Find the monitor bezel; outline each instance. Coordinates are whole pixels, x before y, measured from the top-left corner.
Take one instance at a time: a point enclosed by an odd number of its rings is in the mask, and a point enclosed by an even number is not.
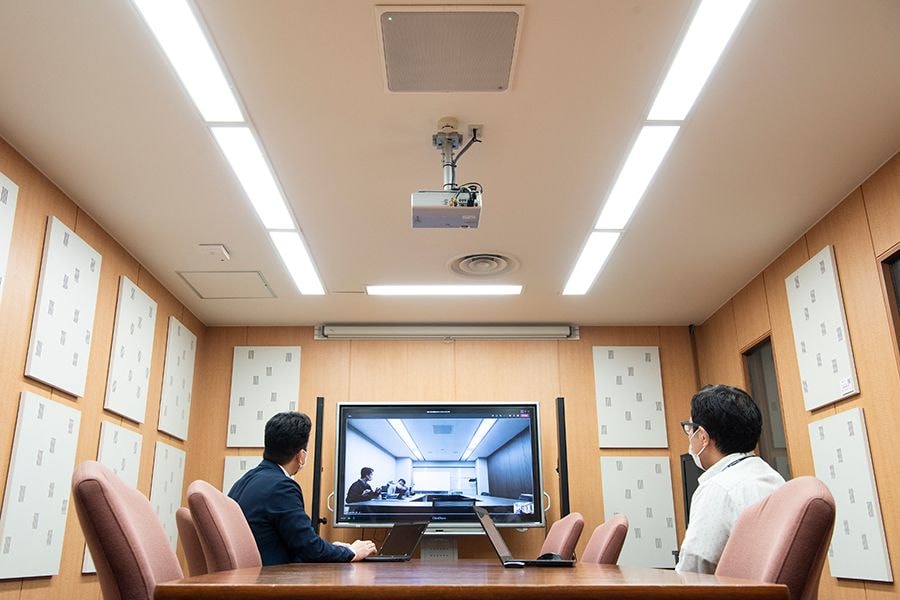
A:
[[[533,466],[536,470],[536,480],[538,487],[534,492],[535,520],[521,523],[495,523],[497,527],[523,529],[546,527],[546,518],[543,500],[545,494],[543,476],[540,403],[533,401],[481,401],[459,402],[412,402],[340,402],[336,404],[335,421],[334,486],[332,494],[336,500],[331,508],[332,516],[332,526],[336,528],[391,528],[396,521],[357,522],[349,522],[339,519],[339,503],[343,503],[341,475],[344,469],[340,448],[342,437],[342,410],[346,407],[438,407],[442,408],[471,407],[527,407],[533,410],[535,431],[533,435]],[[460,534],[483,534],[482,526],[473,512],[472,521],[448,522],[433,522],[425,533]]]

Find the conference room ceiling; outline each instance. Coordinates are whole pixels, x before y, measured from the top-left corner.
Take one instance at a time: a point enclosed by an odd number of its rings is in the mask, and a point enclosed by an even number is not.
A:
[[[209,131],[135,8],[126,0],[4,2],[0,11],[0,135],[37,166],[208,325],[301,325],[327,322],[451,323],[689,324],[705,319],[900,148],[900,2],[889,0],[756,0],[691,112],[609,262],[586,296],[562,296],[561,291],[643,120],[695,4],[687,0],[526,0],[512,84],[500,93],[390,93],[386,88],[373,1],[198,0],[198,9],[282,186],[328,293],[301,297]],[[460,160],[458,180],[482,182],[485,190],[481,225],[475,230],[413,229],[410,225],[410,192],[441,187],[440,155],[430,144],[439,117],[456,116],[462,125],[484,124],[484,140]],[[477,281],[524,285],[521,296],[460,298],[390,298],[365,295],[366,284],[443,284],[472,282],[449,270],[452,259],[479,253],[507,254],[519,264],[512,272]],[[201,299],[179,271],[259,271],[275,298]],[[198,244],[225,244],[232,259],[223,265],[199,252]]]

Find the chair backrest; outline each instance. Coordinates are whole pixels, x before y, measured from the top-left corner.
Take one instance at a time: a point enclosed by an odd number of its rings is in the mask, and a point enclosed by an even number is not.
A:
[[[724,549],[716,570],[715,575],[738,577],[764,582],[786,584],[792,600],[814,600],[817,596],[818,586],[835,519],[835,503],[832,495],[826,486],[814,477],[805,476],[793,479],[764,499],[745,509],[739,516]]]
[[[107,467],[95,461],[86,461],[77,466],[72,477],[72,495],[79,521],[95,564],[104,600],[151,600],[157,583],[183,578],[183,574],[175,553],[151,504],[145,496],[125,483]]]
[[[187,491],[188,504],[206,561],[208,572],[213,573],[218,571],[261,566],[262,562],[253,534],[239,505],[233,500],[205,481],[197,480],[190,484]]]
[[[627,536],[629,524],[626,516],[622,514],[617,514],[594,529],[581,558],[581,562],[600,564],[616,564]]]
[[[556,522],[552,525],[541,547],[540,554],[553,553],[560,555],[564,559],[570,559],[574,557],[574,551],[583,529],[584,525],[584,521],[582,515],[577,512],[572,512]]]
[[[176,522],[178,533],[187,562],[190,576],[196,576],[208,573],[206,561],[193,519],[188,508],[184,507],[179,507],[176,512]]]

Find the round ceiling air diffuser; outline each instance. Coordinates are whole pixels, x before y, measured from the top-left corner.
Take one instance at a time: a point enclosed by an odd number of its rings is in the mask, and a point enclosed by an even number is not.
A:
[[[460,257],[455,259],[450,262],[450,269],[455,273],[464,276],[477,278],[494,276],[511,272],[518,267],[518,261],[511,257],[498,254],[488,253],[480,253]]]

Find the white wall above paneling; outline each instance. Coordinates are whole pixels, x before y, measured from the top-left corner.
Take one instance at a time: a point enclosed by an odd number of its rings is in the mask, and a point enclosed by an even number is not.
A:
[[[39,286],[25,371],[26,375],[76,396],[83,396],[88,364],[101,267],[101,255],[92,248],[59,220],[50,216],[44,244]]]
[[[806,410],[812,410],[857,393],[859,388],[835,260],[833,248],[829,244],[797,270],[785,279],[794,340]]]
[[[21,392],[18,415],[0,522],[0,578],[14,578],[50,576],[58,573],[65,529],[81,414],[78,410],[30,392]]]
[[[623,565],[662,568],[674,568],[675,562],[673,552],[677,550],[677,544],[672,493],[673,488],[668,456],[653,457],[602,457],[600,462],[603,495],[604,517],[606,521],[619,512],[629,519],[629,531],[618,564]]]
[[[264,447],[264,425],[275,413],[297,410],[300,384],[300,347],[292,346],[249,347],[238,346],[234,350],[227,442],[227,447]]]
[[[8,262],[17,203],[18,187],[15,183],[2,173],[0,173],[0,297],[1,299],[6,275],[6,270]]]
[[[658,347],[648,347],[594,346],[593,351],[595,388],[599,437],[599,448],[664,448],[668,447],[661,372]]]
[[[816,476],[828,486],[836,502],[835,526],[828,557],[831,576],[837,577],[892,582],[893,578],[863,412],[863,408],[854,408],[808,424]]]
[[[102,421],[97,461],[110,469],[127,484],[135,488],[138,482],[142,443],[142,435],[135,431],[115,424],[108,421]],[[92,573],[96,571],[91,555],[86,545],[85,547],[82,573]]]
[[[226,494],[230,491],[234,484],[243,474],[259,465],[262,459],[262,454],[257,455],[243,456],[225,456],[222,492]]]
[[[151,489],[150,500],[174,550],[176,546],[177,532],[175,513],[181,502],[184,472],[185,452],[163,442],[156,442]]]
[[[174,317],[170,317],[169,320],[162,391],[160,405],[158,429],[183,440],[187,440],[196,350],[196,335]]]
[[[120,279],[115,325],[110,361],[104,408],[139,423],[144,422],[148,392],[157,307],[157,303],[127,277],[123,275]]]

